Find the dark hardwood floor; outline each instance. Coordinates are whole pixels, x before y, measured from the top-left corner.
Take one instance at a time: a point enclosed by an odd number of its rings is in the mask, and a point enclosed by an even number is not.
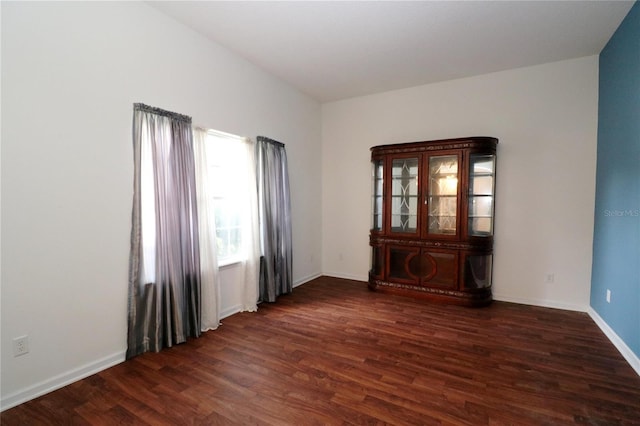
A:
[[[279,298],[276,304],[261,305],[257,313],[241,313],[225,319],[219,329],[187,343],[156,353],[148,353],[0,414],[1,425],[110,424],[171,425],[194,424],[249,424],[294,425],[364,424],[545,425],[578,424],[599,425],[640,424],[640,379],[587,314],[499,302],[477,309],[432,304],[368,291],[365,283],[322,277],[295,289],[293,294]]]

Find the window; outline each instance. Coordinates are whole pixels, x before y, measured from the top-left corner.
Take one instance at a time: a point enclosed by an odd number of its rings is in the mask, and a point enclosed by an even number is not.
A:
[[[248,189],[251,184],[255,186],[255,182],[249,182],[249,177],[253,174],[246,172],[251,166],[251,160],[248,156],[248,142],[243,138],[215,131],[208,131],[206,140],[209,182],[209,195],[212,202],[216,229],[216,244],[218,264],[222,266],[244,260],[246,251],[244,248],[246,236],[247,225],[250,221],[250,201],[247,196],[250,192]]]

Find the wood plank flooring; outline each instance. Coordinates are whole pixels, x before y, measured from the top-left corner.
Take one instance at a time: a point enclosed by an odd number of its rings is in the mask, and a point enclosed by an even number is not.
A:
[[[476,309],[431,304],[411,299],[370,292],[362,282],[322,277],[295,289],[293,294],[281,297],[276,304],[261,304],[258,313],[243,313],[227,318],[218,330],[206,333],[202,337],[159,353],[146,354],[0,414],[1,425],[100,425],[123,424],[147,425],[220,424],[296,425],[368,424],[425,425],[551,425],[574,424],[601,425],[640,425],[640,379],[587,314],[498,302],[488,307]]]

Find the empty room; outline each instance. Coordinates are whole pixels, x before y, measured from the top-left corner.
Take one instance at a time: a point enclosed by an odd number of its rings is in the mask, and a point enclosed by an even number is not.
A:
[[[93,424],[249,424],[282,425],[321,424],[473,425],[640,424],[640,5],[633,1],[257,1],[1,2],[1,111],[0,422],[4,425]]]

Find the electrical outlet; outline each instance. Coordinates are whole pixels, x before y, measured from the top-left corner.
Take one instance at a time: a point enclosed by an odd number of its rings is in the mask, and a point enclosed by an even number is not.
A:
[[[611,302],[611,293],[610,289],[607,289],[606,292],[606,302],[609,303]]]
[[[20,356],[28,353],[29,351],[28,337],[26,334],[25,336],[21,336],[13,339],[13,351],[14,357]]]

